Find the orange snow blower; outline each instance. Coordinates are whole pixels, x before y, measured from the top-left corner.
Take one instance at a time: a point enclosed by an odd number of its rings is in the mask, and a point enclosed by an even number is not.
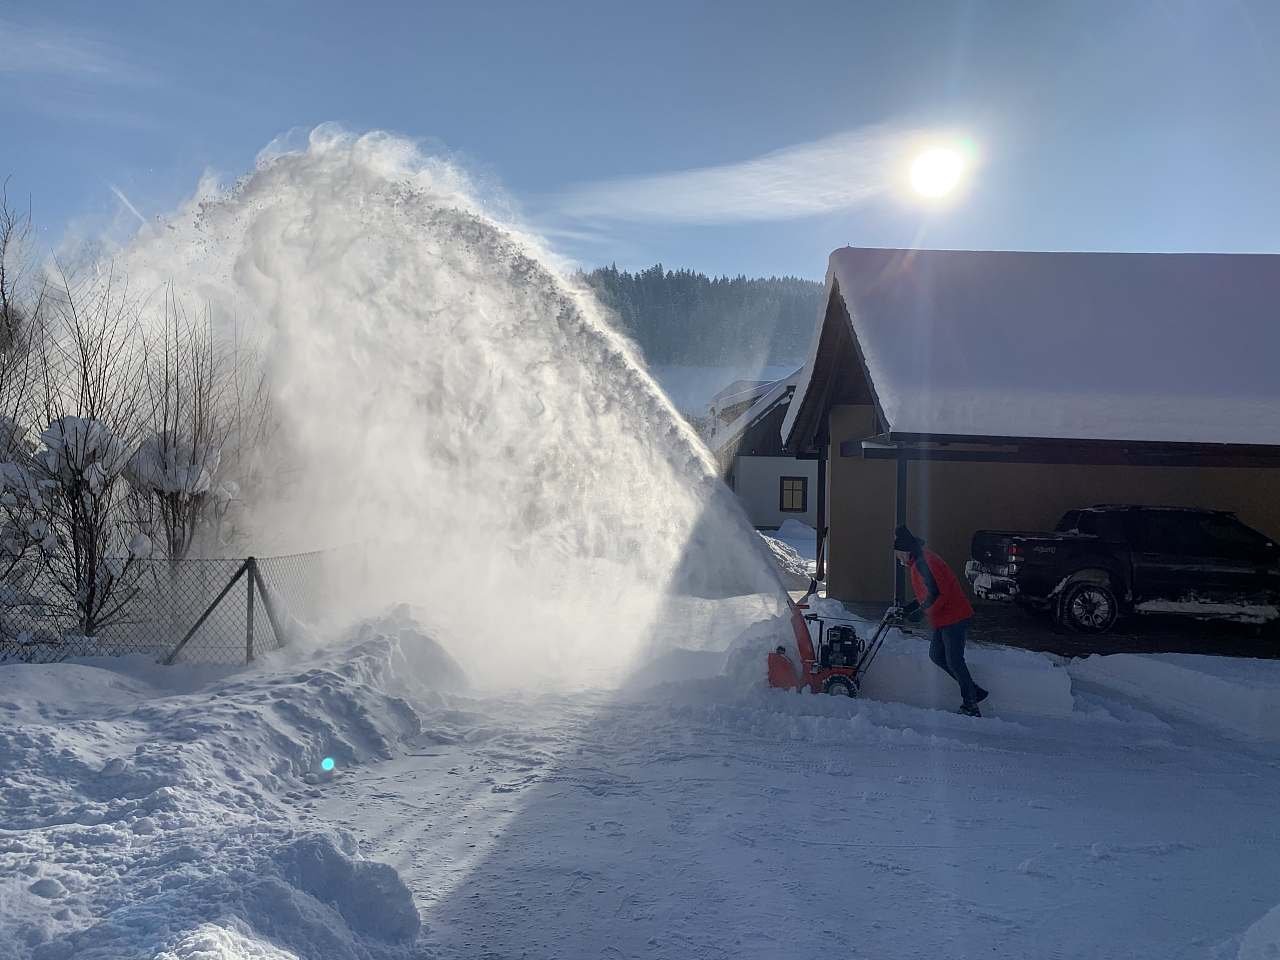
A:
[[[807,613],[808,595],[798,603],[789,600],[792,626],[801,663],[799,671],[782,645],[768,655],[768,680],[771,687],[855,697],[859,693],[863,679],[882,645],[889,627],[901,625],[903,618],[901,609],[894,605],[887,609],[870,637],[865,639],[858,634],[853,619]]]

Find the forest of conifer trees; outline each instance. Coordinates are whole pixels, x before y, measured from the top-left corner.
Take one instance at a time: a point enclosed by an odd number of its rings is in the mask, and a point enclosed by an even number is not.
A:
[[[621,330],[639,344],[649,364],[716,365],[800,363],[810,342],[823,288],[822,284],[794,277],[711,277],[688,269],[667,270],[660,263],[634,273],[611,265],[581,275],[605,306],[612,311]]]

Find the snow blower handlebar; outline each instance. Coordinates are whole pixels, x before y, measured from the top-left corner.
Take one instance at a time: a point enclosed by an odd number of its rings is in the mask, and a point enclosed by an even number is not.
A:
[[[878,653],[882,645],[890,627],[901,627],[905,619],[905,614],[900,606],[893,605],[886,609],[867,644],[866,649],[858,664],[858,677],[863,677]]]

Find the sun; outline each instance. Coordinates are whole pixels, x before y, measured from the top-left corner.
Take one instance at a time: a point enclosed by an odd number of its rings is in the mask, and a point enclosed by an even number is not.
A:
[[[966,170],[966,159],[960,151],[947,147],[934,147],[921,151],[911,163],[910,176],[912,186],[919,195],[928,198],[941,198],[951,193],[959,184]]]

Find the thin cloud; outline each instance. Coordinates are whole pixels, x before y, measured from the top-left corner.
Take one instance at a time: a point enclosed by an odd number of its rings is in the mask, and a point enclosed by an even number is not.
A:
[[[900,179],[900,164],[916,134],[876,127],[850,131],[806,143],[791,146],[745,161],[663,174],[588,183],[567,191],[559,200],[561,214],[578,219],[710,223],[793,219],[852,208],[891,190]]]
[[[23,24],[0,18],[0,73],[89,78],[104,81],[123,83],[149,82],[153,79],[150,72],[128,61],[107,44],[91,37],[60,27],[45,25]]]

